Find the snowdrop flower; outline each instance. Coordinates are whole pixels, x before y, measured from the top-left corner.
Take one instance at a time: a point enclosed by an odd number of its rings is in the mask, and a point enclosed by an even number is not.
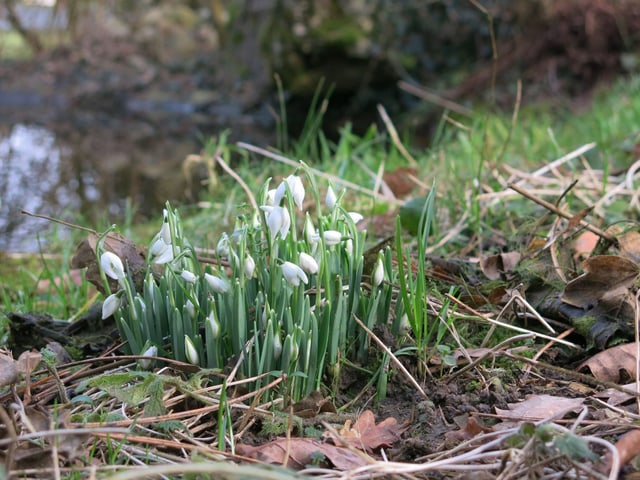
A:
[[[275,201],[276,189],[271,189],[267,191],[266,196],[266,205],[269,206],[273,206],[275,205]]]
[[[346,252],[351,258],[353,255],[353,242],[351,238],[348,238],[344,246]]]
[[[342,235],[339,231],[333,230],[328,230],[324,232],[322,239],[323,238],[326,246],[330,246],[337,245],[342,239]],[[320,241],[320,234],[315,234],[312,239],[316,242]]]
[[[205,320],[208,328],[211,335],[211,339],[217,339],[219,335],[220,330],[220,326],[218,321],[215,316],[213,311],[211,311]]]
[[[102,319],[106,319],[115,313],[121,305],[121,298],[120,293],[122,292],[118,292],[108,296],[104,301],[102,305]]]
[[[230,253],[229,242],[229,237],[225,231],[220,238],[217,244],[216,249],[216,254],[222,258],[228,259]]]
[[[263,206],[260,208],[267,213],[267,224],[272,240],[276,237],[277,233],[280,233],[282,239],[285,239],[289,231],[291,221],[288,209],[277,206],[272,207],[268,206]]]
[[[199,355],[195,346],[191,339],[188,335],[184,335],[184,342],[185,354],[189,363],[195,365],[199,365]]]
[[[407,313],[404,313],[400,321],[399,332],[404,335],[409,334],[411,331],[411,326],[409,322]]]
[[[170,228],[168,220],[168,213],[166,209],[163,209],[163,224],[158,235],[160,239],[162,239],[166,245],[172,243],[171,239]]]
[[[289,261],[285,261],[282,265],[282,269],[283,275],[288,282],[294,286],[299,286],[301,281],[306,284],[308,283],[308,279],[304,271],[297,265]]]
[[[125,275],[124,268],[123,264],[120,258],[115,254],[111,252],[107,251],[101,255],[101,259],[100,263],[102,269],[107,276],[115,280],[120,280],[124,279]]]
[[[194,318],[196,313],[194,304],[190,301],[192,300],[187,299],[186,304],[185,302],[185,307],[188,313],[190,318],[192,319]]]
[[[299,265],[306,273],[311,274],[315,274],[319,271],[319,266],[317,262],[314,257],[302,251],[299,256]]]
[[[161,265],[171,262],[174,258],[174,254],[172,245],[164,243],[163,239],[159,239],[153,244],[152,249],[160,241],[159,247],[157,250],[158,253],[154,256],[152,253],[153,262],[154,264]]]
[[[384,277],[385,272],[381,254],[379,254],[372,275],[372,283],[375,288],[382,284]]]
[[[327,190],[326,196],[325,199],[326,206],[328,207],[329,211],[333,211],[335,207],[337,202],[337,198],[335,193],[332,187],[330,185]]]
[[[363,215],[357,212],[348,212],[348,214],[351,219],[354,223],[355,224],[359,223],[364,218]]]
[[[280,356],[282,352],[282,343],[278,334],[277,333],[274,337],[273,344],[273,354],[274,360],[277,360]]]
[[[204,275],[205,279],[213,291],[217,293],[223,294],[229,291],[230,287],[229,283],[224,279],[220,277],[206,273]]]
[[[317,234],[312,220],[309,214],[307,212],[305,220],[304,231],[305,240],[309,246],[315,245],[318,242],[314,238]]]
[[[247,255],[245,258],[244,267],[244,273],[246,278],[251,278],[254,276],[256,265],[255,261],[251,255]]]
[[[145,350],[141,355],[145,357],[156,357],[158,352],[156,346],[151,346]],[[146,370],[150,369],[154,362],[153,360],[149,359],[139,359],[138,363],[142,369]]]
[[[301,211],[303,208],[303,203],[305,195],[305,190],[301,178],[296,175],[290,175],[277,187],[274,197],[274,205],[279,205],[286,192],[287,185],[291,193],[295,204]]]
[[[183,270],[181,273],[181,277],[186,281],[189,283],[194,284],[196,283],[197,279],[196,275],[194,273],[187,270]]]

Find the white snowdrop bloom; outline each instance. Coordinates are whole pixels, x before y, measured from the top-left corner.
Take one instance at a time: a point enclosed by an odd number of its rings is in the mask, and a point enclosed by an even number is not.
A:
[[[124,268],[123,264],[120,258],[115,254],[111,252],[107,251],[102,254],[100,263],[102,269],[107,276],[115,280],[120,280],[124,279],[125,275]]]
[[[152,255],[152,261],[154,264],[161,265],[171,262],[174,258],[173,246],[170,244],[166,244],[162,239],[158,239],[154,244],[152,248],[157,244],[156,255]]]
[[[195,284],[197,280],[197,276],[192,272],[187,270],[183,270],[181,273],[181,277],[186,281],[191,284]]]
[[[325,203],[329,210],[333,211],[336,205],[337,201],[337,197],[332,187],[330,186],[329,185],[325,198]]]
[[[115,313],[121,305],[121,299],[120,292],[109,295],[105,300],[102,305],[102,319],[106,319]]]
[[[217,244],[216,249],[216,254],[223,258],[228,259],[230,253],[229,242],[229,236],[225,231],[220,238]]]
[[[244,273],[246,278],[251,278],[254,276],[256,265],[255,261],[251,255],[247,255],[245,258],[244,265]]]
[[[372,276],[372,283],[375,288],[382,284],[384,277],[385,272],[381,253],[380,255],[379,253],[376,263]]]
[[[323,236],[324,242],[326,246],[330,246],[337,245],[342,239],[342,235],[339,231],[333,230],[326,230],[323,234]]]
[[[282,239],[285,239],[289,231],[291,221],[288,209],[277,206],[272,207],[266,206],[261,207],[267,214],[267,225],[272,239],[274,239],[279,232]]]
[[[166,244],[170,244],[173,242],[171,241],[170,226],[168,220],[168,213],[166,209],[163,209],[163,223],[158,235]]]
[[[301,178],[296,175],[290,175],[277,187],[274,197],[274,205],[279,205],[286,192],[287,184],[291,192],[294,202],[299,209],[302,211],[305,194],[305,190]]]
[[[219,335],[220,331],[220,326],[218,321],[215,316],[215,315],[212,310],[209,314],[205,320],[207,324],[212,337],[212,339],[217,339]]]
[[[158,352],[156,345],[152,345],[143,352],[140,356],[149,357],[156,357]],[[139,359],[138,363],[142,369],[146,370],[150,369],[154,361],[150,359]]]
[[[411,326],[408,319],[408,314],[404,313],[400,320],[399,333],[405,335],[410,333],[411,331]]]
[[[226,280],[220,277],[206,273],[204,275],[205,279],[213,291],[217,293],[223,294],[229,291],[230,285]]]
[[[280,359],[279,358],[282,352],[282,343],[278,334],[274,336],[273,347],[273,354],[274,360]]]
[[[308,212],[306,215],[304,229],[304,235],[307,245],[312,246],[316,244],[318,240],[314,240],[317,234],[315,227],[311,218]]]
[[[294,286],[299,286],[301,281],[306,284],[308,283],[308,279],[304,271],[297,265],[289,261],[285,261],[281,266],[283,275],[288,282]]]
[[[348,212],[348,214],[352,221],[356,224],[360,222],[364,218],[363,215],[357,212]]]
[[[184,342],[185,354],[189,363],[195,365],[199,365],[199,355],[195,346],[193,342],[189,336],[185,334],[184,338]]]
[[[319,265],[318,264],[314,257],[302,251],[299,256],[299,264],[302,269],[307,273],[312,275],[317,273],[319,269]]]
[[[274,206],[275,204],[276,189],[271,189],[267,191],[266,198],[266,205],[269,206]]]
[[[190,318],[192,319],[194,318],[196,313],[194,304],[193,303],[191,300],[187,299],[187,300],[185,303],[185,307],[188,313]]]
[[[353,242],[351,238],[348,238],[344,246],[346,252],[349,256],[350,258],[353,254]]]

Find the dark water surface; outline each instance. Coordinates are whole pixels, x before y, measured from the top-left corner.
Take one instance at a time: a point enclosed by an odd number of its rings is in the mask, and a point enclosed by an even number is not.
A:
[[[187,155],[200,152],[205,141],[229,127],[235,139],[256,142],[268,141],[268,129],[244,118],[228,119],[223,124],[192,124],[188,115],[171,113],[160,122],[151,122],[128,115],[121,117],[103,115],[98,112],[65,112],[46,110],[34,114],[34,104],[16,108],[16,99],[12,97],[13,105],[0,103],[0,251],[19,252],[35,252],[41,250],[43,238],[54,228],[48,221],[20,214],[22,210],[80,222],[91,227],[99,226],[91,222],[100,221],[100,225],[122,221],[129,198],[141,215],[158,215],[167,200],[193,200],[196,186],[188,184],[182,172],[182,164]],[[24,115],[28,106],[30,114]]]

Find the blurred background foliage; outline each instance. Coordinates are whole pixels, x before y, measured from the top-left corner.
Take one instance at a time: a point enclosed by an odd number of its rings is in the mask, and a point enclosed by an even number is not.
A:
[[[146,101],[170,103],[173,98],[183,99],[197,114],[233,115],[236,110],[256,113],[275,92],[274,74],[280,76],[293,115],[306,109],[320,81],[333,87],[334,122],[348,120],[365,129],[375,115],[375,103],[384,103],[392,115],[410,110],[419,103],[396,85],[400,80],[422,85],[454,101],[465,102],[474,99],[489,99],[496,81],[499,102],[511,104],[517,78],[525,83],[525,98],[584,94],[600,81],[637,67],[637,50],[640,32],[640,3],[630,0],[533,0],[519,3],[508,0],[226,0],[108,0],[49,0],[50,29],[45,22],[34,26],[28,17],[41,7],[34,2],[3,0],[5,24],[0,47],[4,67],[11,58],[15,78],[24,72],[14,62],[27,59],[14,34],[47,73],[79,103],[115,109],[132,96]],[[237,102],[220,106],[221,97],[232,96]]]

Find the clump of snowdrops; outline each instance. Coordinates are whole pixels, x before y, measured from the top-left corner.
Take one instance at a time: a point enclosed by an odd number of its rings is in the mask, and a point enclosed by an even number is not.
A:
[[[363,255],[366,233],[356,228],[363,215],[343,208],[342,197],[330,185],[322,197],[314,178],[303,166],[272,189],[268,180],[260,191],[258,209],[240,208],[232,232],[224,233],[217,244],[214,263],[199,262],[194,246],[184,235],[178,213],[167,204],[160,229],[151,242],[147,257],[148,266],[142,291],[136,291],[131,277],[118,256],[108,250],[100,253],[101,266],[105,275],[118,281],[120,289],[107,297],[103,305],[103,316],[115,315],[120,332],[132,354],[169,357],[211,369],[223,369],[230,362],[240,362],[240,372],[247,378],[271,372],[288,374],[289,392],[295,400],[321,387],[324,374],[335,380],[339,374],[341,362],[347,359],[366,362],[371,341],[356,322],[355,317],[371,328],[376,323],[387,323],[392,303],[389,276],[391,269],[391,250],[380,251],[371,273],[363,276]],[[313,198],[312,214],[305,210],[307,191]]]

